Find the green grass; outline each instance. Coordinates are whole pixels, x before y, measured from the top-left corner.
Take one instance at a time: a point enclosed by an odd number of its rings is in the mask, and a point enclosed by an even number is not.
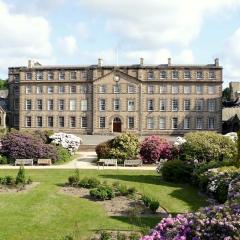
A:
[[[92,232],[99,229],[114,229],[125,230],[138,229],[140,225],[144,224],[152,228],[161,219],[155,218],[149,218],[134,222],[125,217],[109,217],[105,214],[104,210],[98,203],[84,199],[74,197],[59,193],[59,186],[67,181],[68,176],[73,175],[73,170],[26,170],[26,174],[35,181],[41,183],[37,187],[26,193],[6,194],[0,194],[0,240],[43,240],[47,239],[52,240],[59,239],[64,236],[76,232],[80,239],[88,239]],[[110,182],[116,181],[120,181],[130,186],[135,186],[139,192],[151,195],[159,200],[161,205],[166,208],[169,212],[174,213],[184,212],[196,210],[205,204],[205,199],[197,194],[197,190],[187,185],[171,184],[161,181],[159,176],[152,171],[131,171],[109,170],[80,170],[81,177],[88,176],[95,176]],[[11,175],[16,176],[17,170],[0,170],[0,176]]]

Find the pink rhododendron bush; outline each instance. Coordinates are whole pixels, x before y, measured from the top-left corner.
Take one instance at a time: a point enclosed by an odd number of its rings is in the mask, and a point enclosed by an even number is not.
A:
[[[207,207],[195,213],[179,214],[175,217],[170,216],[164,219],[151,231],[149,235],[142,237],[141,240],[235,240],[239,239],[240,235],[240,177],[237,177],[230,183],[228,193],[228,201],[222,205],[218,205]]]
[[[143,240],[235,240],[239,239],[240,233],[240,205],[236,203],[234,204],[220,205],[216,206],[208,207],[196,213],[180,214],[175,217],[171,217],[165,218],[152,230],[150,234],[140,239]]]
[[[166,159],[170,159],[172,156],[172,145],[165,139],[158,137],[160,136],[151,135],[153,136],[146,137],[142,143],[141,142],[140,150],[140,154],[142,159],[144,163],[154,163],[159,161],[160,159],[161,158]]]

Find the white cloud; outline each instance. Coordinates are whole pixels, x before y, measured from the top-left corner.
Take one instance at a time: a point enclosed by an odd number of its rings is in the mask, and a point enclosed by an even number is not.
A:
[[[168,58],[172,58],[172,63],[175,64],[184,64],[182,63],[190,64],[194,63],[194,57],[192,51],[188,49],[183,50],[174,55],[167,49],[152,50],[128,51],[122,51],[119,49],[117,54],[116,50],[110,49],[99,51],[93,51],[79,50],[79,55],[81,55],[81,59],[85,60],[81,63],[87,63],[92,64],[97,63],[97,58],[102,58],[105,65],[109,65],[114,64],[139,64],[140,58],[143,57],[144,59],[144,64],[167,64]]]
[[[70,56],[71,56],[77,53],[78,49],[77,44],[77,42],[74,36],[70,35],[69,36],[61,37],[63,38],[59,39],[59,44],[61,51]]]
[[[27,15],[21,14],[14,14],[9,11],[9,6],[4,3],[5,2],[0,1],[0,27],[1,31],[0,44],[0,52],[1,58],[5,60],[0,62],[0,70],[6,72],[9,65],[11,66],[15,63],[21,64],[25,64],[27,59],[32,58],[44,59],[51,58],[52,51],[52,47],[49,39],[50,31],[50,27],[46,19],[42,17],[35,17]]]
[[[224,72],[225,86],[228,82],[233,81],[240,81],[240,26],[225,42],[224,48],[222,51],[221,56],[223,60],[224,70]]]
[[[229,9],[234,9],[240,4],[240,0],[203,0],[199,1],[187,0],[147,0],[138,1],[140,0],[100,0],[87,0],[89,1],[79,0],[82,5],[86,7],[102,20],[105,21],[107,30],[118,34],[119,38],[123,40],[132,47],[139,49],[143,47],[148,48],[165,48],[167,44],[173,44],[184,48],[189,47],[190,43],[199,36],[205,17],[213,14],[222,12],[227,13]]]

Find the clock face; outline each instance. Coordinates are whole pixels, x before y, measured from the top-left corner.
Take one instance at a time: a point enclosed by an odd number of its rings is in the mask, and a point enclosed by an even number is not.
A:
[[[114,77],[114,81],[118,82],[120,79],[121,78],[117,75],[115,76]]]

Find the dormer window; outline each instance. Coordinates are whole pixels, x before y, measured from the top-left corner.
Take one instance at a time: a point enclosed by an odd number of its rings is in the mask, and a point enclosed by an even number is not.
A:
[[[59,80],[65,80],[65,73],[66,72],[63,71],[59,72]]]
[[[185,70],[184,73],[184,79],[190,79],[191,77],[191,72],[189,70]]]
[[[36,75],[36,79],[39,80],[43,80],[43,72],[42,71],[38,71]]]
[[[154,73],[151,69],[149,72],[148,70],[147,76],[148,80],[150,80],[154,79]]]
[[[48,80],[53,80],[54,78],[53,72],[48,72]]]
[[[167,72],[163,70],[164,71],[160,71],[160,79],[166,79],[167,75]]]
[[[197,79],[203,79],[203,71],[197,71]]]
[[[178,79],[179,77],[179,72],[177,70],[173,70],[172,73],[172,78],[174,79]]]
[[[31,72],[27,72],[26,75],[26,80],[32,80],[32,73]]]
[[[216,74],[214,70],[210,70],[209,73],[209,79],[215,79],[216,78]]]

